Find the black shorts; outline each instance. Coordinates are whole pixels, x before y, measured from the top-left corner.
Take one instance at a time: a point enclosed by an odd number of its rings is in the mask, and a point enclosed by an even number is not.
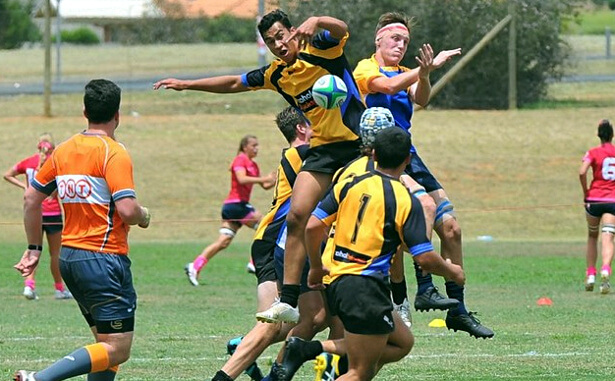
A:
[[[417,152],[412,153],[410,163],[406,167],[404,171],[407,174],[419,184],[424,187],[427,193],[438,190],[443,188],[424,163],[419,156]]]
[[[301,171],[315,172],[333,174],[338,170],[353,160],[360,156],[360,140],[354,141],[345,141],[326,144],[310,148],[306,158],[301,168]]]
[[[615,215],[615,203],[609,202],[586,202],[585,207],[586,212],[590,215],[596,217],[600,217],[604,214],[611,214]]]
[[[393,307],[390,295],[390,288],[387,282],[369,276],[353,275],[344,275],[334,280],[327,288],[327,302],[332,316],[338,315],[343,324],[345,330],[353,334],[372,335],[381,335],[393,332],[395,326],[392,314]]]
[[[255,267],[256,272],[257,282],[259,284],[269,281],[276,281],[278,280],[275,269],[274,260],[274,250],[277,244],[259,239],[258,240],[254,240],[251,246],[251,257]]]
[[[279,280],[283,282],[284,276],[284,262],[285,250],[278,245],[276,245],[274,251],[275,267],[276,275]],[[308,287],[307,283],[307,279],[310,267],[308,258],[306,258],[301,276],[300,285],[300,294],[302,294],[313,290]]]
[[[237,202],[235,203],[229,203],[223,204],[221,212],[221,216],[224,221],[234,222],[238,224],[244,224],[243,220],[251,214],[255,212],[255,208],[251,204],[247,202]]]
[[[43,216],[42,221],[42,227],[43,231],[47,234],[54,234],[62,231],[63,225],[62,215],[52,215],[48,216]]]

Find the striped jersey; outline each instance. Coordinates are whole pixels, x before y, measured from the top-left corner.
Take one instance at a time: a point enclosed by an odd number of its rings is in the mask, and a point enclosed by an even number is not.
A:
[[[242,75],[242,81],[245,86],[253,90],[266,89],[276,91],[283,96],[288,103],[301,111],[310,122],[312,129],[312,136],[310,140],[310,146],[314,147],[319,145],[337,142],[358,140],[358,131],[361,114],[365,109],[364,105],[343,50],[349,34],[340,40],[333,39],[328,31],[323,31],[315,36],[312,41],[300,52],[296,61],[290,65],[279,58],[264,67],[249,72]],[[348,90],[347,98],[340,108],[327,109],[317,106],[312,96],[312,85],[322,76],[328,74],[334,74],[343,80]]]
[[[135,198],[132,161],[125,147],[108,136],[84,132],[74,136],[58,146],[36,175],[31,184],[36,189],[46,194],[50,194],[57,189],[59,198],[64,208],[65,220],[62,235],[62,246],[97,252],[119,254],[128,254],[128,245],[127,238],[129,226],[124,223],[115,209],[115,202],[126,197]]]
[[[292,188],[296,178],[310,147],[306,144],[295,147],[288,148],[283,151],[282,158],[277,169],[277,176],[272,204],[270,209],[266,215],[262,218],[254,237],[255,240],[262,240],[278,244],[283,238],[282,236],[286,226],[286,216],[290,208],[290,203],[292,192]]]
[[[348,274],[368,276],[383,280],[388,279],[391,260],[400,244],[405,243],[411,255],[416,256],[433,250],[433,246],[427,237],[423,211],[419,201],[410,195],[407,189],[397,180],[377,171],[373,171],[347,178],[333,186],[312,214],[328,226],[335,224],[335,232],[328,248],[323,255],[323,264],[328,263],[331,283],[340,276]]]
[[[359,62],[353,73],[359,90],[365,101],[366,107],[383,107],[390,110],[395,120],[396,125],[409,132],[412,125],[411,121],[413,114],[413,104],[409,95],[409,89],[403,90],[391,95],[387,94],[370,92],[368,86],[371,81],[378,77],[386,77],[390,78],[411,70],[407,67],[401,66],[380,67],[374,55],[368,59],[364,59]],[[416,152],[413,145],[410,152]]]

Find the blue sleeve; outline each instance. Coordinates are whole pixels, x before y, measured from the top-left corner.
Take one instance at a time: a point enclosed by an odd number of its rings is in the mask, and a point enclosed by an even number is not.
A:
[[[423,212],[420,202],[416,197],[411,196],[411,200],[412,204],[411,211],[406,221],[403,226],[403,233],[404,241],[410,253],[413,257],[434,250],[433,246],[427,237],[424,213]]]
[[[333,47],[338,45],[340,41],[332,37],[328,30],[324,30],[316,35],[312,40],[312,45],[316,48],[321,50],[325,50]]]
[[[57,189],[57,183],[55,180],[49,183],[44,185],[39,182],[34,178],[30,181],[30,185],[35,189],[42,193],[46,194],[47,195],[51,195],[51,193]]]
[[[247,87],[252,88],[256,88],[263,87],[265,83],[265,73],[267,69],[268,69],[270,65],[266,65],[258,69],[253,70],[248,72],[241,75],[242,84]]]
[[[329,192],[326,195],[319,203],[315,209],[312,213],[312,215],[321,220],[324,220],[330,216],[336,213],[339,207],[338,201],[335,198],[333,188],[330,188]]]

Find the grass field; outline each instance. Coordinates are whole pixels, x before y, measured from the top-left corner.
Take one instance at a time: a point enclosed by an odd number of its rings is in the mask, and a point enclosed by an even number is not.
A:
[[[419,152],[450,194],[464,233],[465,263],[468,277],[467,304],[496,334],[495,340],[474,340],[466,334],[426,327],[433,318],[443,318],[443,313],[414,313],[416,345],[409,357],[380,371],[379,380],[612,380],[615,376],[614,296],[583,292],[585,222],[577,171],[585,150],[598,144],[596,125],[600,118],[615,119],[613,83],[557,84],[550,87],[550,100],[530,111],[466,111],[429,109],[415,114],[413,131]],[[140,93],[123,92],[122,121],[116,137],[128,147],[134,161],[138,197],[154,214],[149,230],[134,229],[131,233],[133,268],[139,301],[137,333],[131,361],[123,366],[118,380],[208,380],[225,361],[225,341],[248,330],[254,322],[254,278],[244,272],[252,232],[243,229],[229,249],[212,261],[205,273],[204,287],[189,287],[181,268],[217,235],[220,205],[229,188],[228,167],[242,135],[250,132],[258,136],[262,147],[257,160],[263,172],[275,169],[284,140],[274,127],[273,117],[284,105],[277,95],[265,92],[225,95],[165,91]],[[7,380],[16,368],[40,369],[75,348],[91,342],[91,337],[73,301],[54,301],[46,257],[36,278],[41,299],[30,303],[21,296],[22,281],[11,267],[18,259],[25,243],[20,190],[2,181],[0,199],[0,302],[4,305],[0,318],[0,376]],[[85,128],[79,95],[53,95],[53,118],[42,118],[42,98],[37,96],[0,97],[0,170],[4,171],[35,149],[36,137],[43,131],[51,131],[59,142]],[[101,62],[110,77],[151,75],[152,68],[163,68],[161,75],[198,72],[209,54],[194,57],[186,52],[216,51],[175,46],[144,53],[135,48],[67,52],[65,69],[75,77],[89,78],[95,65],[86,70],[83,62]],[[27,81],[40,77],[40,51],[19,51],[17,57],[0,50],[0,82]],[[253,47],[246,47],[248,54],[224,55],[228,65],[254,66]],[[268,209],[271,193],[255,188],[252,202],[261,211]],[[265,370],[280,345],[270,348],[258,362]],[[313,371],[305,366],[296,377],[300,380],[313,379]],[[538,307],[535,300],[548,296],[555,303],[550,307]],[[478,235],[492,235],[493,242],[477,241]],[[410,293],[415,290],[412,274],[408,273]],[[84,59],[91,53],[100,60]]]
[[[584,292],[582,286],[581,243],[561,242],[466,242],[466,267],[468,274],[467,303],[471,310],[478,311],[483,322],[496,331],[494,340],[476,340],[463,333],[428,327],[430,320],[445,317],[441,312],[413,313],[416,344],[409,357],[382,370],[378,380],[555,380],[559,381],[588,380],[612,380],[615,375],[613,362],[615,331],[612,323],[614,296]],[[204,286],[196,288],[189,285],[182,271],[183,264],[201,248],[197,243],[134,244],[132,254],[135,283],[139,296],[137,332],[131,360],[121,367],[119,380],[208,380],[224,364],[226,340],[249,330],[254,322],[254,278],[244,271],[248,250],[247,244],[243,242],[233,245],[209,265],[204,278]],[[23,246],[3,244],[0,249],[4,254],[0,259],[0,288],[3,306],[0,328],[0,377],[7,380],[13,370],[21,368],[40,369],[70,351],[91,341],[89,333],[74,302],[53,300],[50,276],[45,268],[38,275],[40,299],[35,302],[25,300],[20,294],[21,280],[10,267]],[[279,348],[279,344],[267,350],[258,362],[266,370]],[[296,376],[298,380],[313,380],[311,365],[305,365]],[[539,297],[550,297],[554,304],[550,307],[536,305]],[[410,293],[415,291],[414,282],[409,282]]]

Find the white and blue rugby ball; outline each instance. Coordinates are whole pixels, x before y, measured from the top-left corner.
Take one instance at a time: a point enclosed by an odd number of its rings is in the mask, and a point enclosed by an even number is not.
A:
[[[319,78],[314,84],[312,88],[312,96],[317,105],[326,109],[331,109],[340,107],[347,97],[347,88],[342,79],[337,76],[331,74],[327,74]]]

